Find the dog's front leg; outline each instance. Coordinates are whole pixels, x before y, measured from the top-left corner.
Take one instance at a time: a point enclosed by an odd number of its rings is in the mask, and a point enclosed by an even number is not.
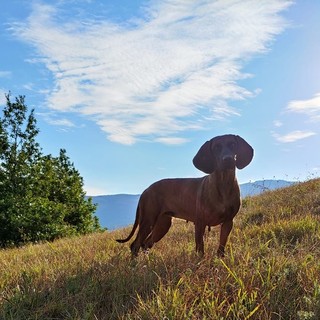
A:
[[[233,227],[233,220],[227,220],[221,224],[220,233],[220,241],[219,246],[217,251],[217,255],[220,257],[222,257],[224,256],[225,248],[228,238],[229,235]]]
[[[196,252],[202,255],[204,254],[204,241],[203,239],[205,230],[205,226],[201,221],[197,221],[195,224],[195,236],[196,248]]]

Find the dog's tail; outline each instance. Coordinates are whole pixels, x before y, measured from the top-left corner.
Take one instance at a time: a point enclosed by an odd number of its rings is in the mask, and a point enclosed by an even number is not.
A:
[[[130,240],[134,234],[138,226],[139,222],[139,206],[138,204],[136,212],[136,216],[134,224],[132,229],[130,233],[127,238],[123,239],[116,239],[116,241],[120,243],[124,243]]]

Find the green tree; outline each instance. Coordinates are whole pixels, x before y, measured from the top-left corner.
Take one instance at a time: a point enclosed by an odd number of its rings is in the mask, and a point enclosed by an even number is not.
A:
[[[83,180],[64,150],[60,150],[59,158],[48,155],[43,155],[40,146],[35,139],[39,132],[33,110],[29,114],[23,96],[16,97],[13,103],[10,99],[10,93],[6,97],[6,105],[3,110],[3,116],[0,120],[0,246],[5,246],[9,244],[17,244],[31,241],[52,240],[56,238],[74,234],[83,234],[99,230],[99,223],[94,214],[96,207],[92,203],[91,199],[86,199],[83,189]]]
[[[10,101],[10,97],[9,93],[6,97],[6,105],[3,110],[3,116],[0,120],[0,141],[1,181],[6,192],[13,194],[25,194],[26,185],[25,180],[29,175],[32,164],[36,162],[41,155],[40,147],[35,138],[39,132],[34,115],[34,111],[33,109],[27,117],[27,108],[24,101],[24,96],[20,96],[15,99],[15,103]]]
[[[92,202],[91,198],[86,199],[83,187],[83,179],[78,171],[71,162],[64,149],[61,149],[58,157],[53,157],[50,155],[42,157],[33,168],[33,176],[37,178],[33,180],[32,191],[29,196],[34,200],[37,199],[40,203],[47,202],[47,209],[49,208],[53,211],[47,215],[47,219],[52,217],[53,233],[78,234],[83,234],[99,230],[99,224],[97,218],[92,215],[96,208]]]

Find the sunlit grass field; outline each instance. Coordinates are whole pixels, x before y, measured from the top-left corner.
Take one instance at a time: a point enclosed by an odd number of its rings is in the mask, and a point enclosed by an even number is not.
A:
[[[148,254],[141,253],[137,259],[131,260],[128,244],[117,244],[114,239],[128,235],[130,228],[75,238],[63,239],[54,242],[34,245],[0,251],[0,319],[146,319],[283,319],[320,320],[320,179],[314,179],[307,182],[296,184],[288,188],[266,192],[259,196],[244,199],[242,209],[235,219],[235,226],[230,236],[224,260],[216,257],[218,229],[213,227],[210,232],[206,232],[205,247],[205,256],[201,258],[195,254],[194,227],[192,223],[176,220],[169,232]]]

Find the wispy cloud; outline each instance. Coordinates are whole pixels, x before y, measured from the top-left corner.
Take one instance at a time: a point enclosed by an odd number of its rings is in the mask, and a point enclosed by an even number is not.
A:
[[[296,100],[289,102],[289,103],[286,109],[287,111],[292,112],[304,114],[308,116],[312,121],[319,121],[320,119],[320,93],[316,93],[312,98],[304,100]]]
[[[42,63],[52,72],[54,79],[54,87],[47,98],[49,107],[57,111],[71,111],[86,115],[97,123],[112,141],[127,144],[133,144],[139,139],[152,139],[165,143],[180,143],[185,140],[176,136],[186,130],[203,128],[208,119],[223,119],[241,113],[229,105],[228,101],[245,99],[255,94],[237,84],[239,80],[249,76],[242,72],[243,64],[255,54],[265,52],[273,38],[287,26],[280,14],[291,2],[282,0],[211,1],[197,1],[169,0],[167,1],[150,1],[142,17],[129,21],[125,24],[116,24],[106,19],[80,21],[69,18],[67,22],[62,19],[59,9],[43,4],[37,4],[27,21],[12,25],[12,30],[17,37],[33,45],[37,51],[37,58],[33,61]]]
[[[280,135],[276,133],[273,133],[274,138],[278,141],[282,143],[288,143],[297,141],[303,139],[307,138],[316,134],[315,132],[309,131],[304,131],[296,130],[284,135]]]
[[[182,144],[187,142],[188,140],[184,138],[174,137],[160,137],[162,138],[157,138],[156,141],[162,143],[172,145]]]
[[[12,73],[9,71],[0,71],[0,78],[7,78],[11,77]]]
[[[273,122],[274,126],[279,128],[279,127],[283,126],[283,123],[279,120],[274,120]]]
[[[65,127],[75,127],[74,123],[69,120],[64,118],[59,118],[61,119],[50,119],[48,122],[53,125]]]
[[[76,127],[76,126],[73,122],[66,118],[57,117],[56,115],[52,113],[38,112],[37,111],[37,115],[41,116],[46,122],[52,125],[62,127],[66,129],[67,128],[69,128]]]
[[[320,93],[316,93],[312,98],[303,100],[294,100],[290,101],[285,109],[286,116],[295,114],[298,114],[306,116],[306,119],[297,121],[298,120],[292,121],[284,121],[293,124],[294,122],[294,126],[300,128],[300,130],[296,130],[286,134],[281,134],[272,132],[273,137],[279,142],[286,143],[293,142],[313,136],[318,134],[317,123],[320,119]],[[276,128],[282,127],[284,123],[280,121],[276,120],[273,123]],[[310,125],[312,123],[316,126],[310,130]],[[303,130],[303,128],[306,128],[306,123],[308,126],[308,130]]]

